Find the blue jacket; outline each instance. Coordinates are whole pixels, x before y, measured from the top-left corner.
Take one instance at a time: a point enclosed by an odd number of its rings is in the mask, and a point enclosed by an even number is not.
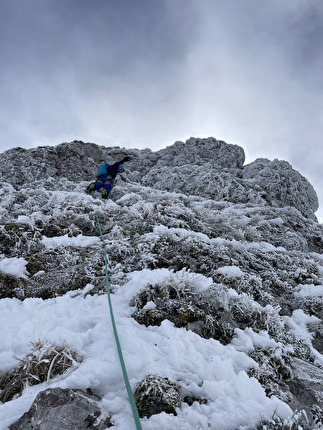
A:
[[[124,162],[124,158],[123,160],[118,161],[115,163],[111,165],[110,165],[106,162],[102,163],[99,167],[97,174],[97,178],[111,176],[113,180],[117,176],[120,165]]]

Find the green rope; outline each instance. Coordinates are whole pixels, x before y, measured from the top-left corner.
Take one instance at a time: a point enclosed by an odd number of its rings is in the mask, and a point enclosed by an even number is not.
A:
[[[109,282],[108,273],[108,265],[107,250],[107,246],[104,246],[105,252],[105,265],[106,285],[109,307],[112,325],[118,353],[123,375],[124,380],[128,395],[136,427],[137,430],[142,430],[142,429],[138,412],[134,397],[131,389],[127,372],[123,356],[118,334],[116,325],[114,315],[111,298]],[[105,243],[100,224],[97,212],[96,217],[99,229],[102,242]]]

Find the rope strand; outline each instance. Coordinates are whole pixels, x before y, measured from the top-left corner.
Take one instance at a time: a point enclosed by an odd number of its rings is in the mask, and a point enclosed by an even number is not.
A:
[[[116,325],[114,315],[111,298],[109,282],[108,269],[107,246],[104,246],[105,254],[105,265],[106,285],[110,314],[114,335],[121,367],[125,384],[135,423],[137,430],[142,430],[142,429],[138,412],[134,397],[131,388],[123,356],[118,334]],[[97,212],[96,217],[99,230],[102,242],[105,243],[100,224]]]

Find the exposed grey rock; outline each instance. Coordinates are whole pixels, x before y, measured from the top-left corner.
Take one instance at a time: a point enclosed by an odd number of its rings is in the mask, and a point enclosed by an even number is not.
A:
[[[291,363],[294,375],[292,379],[286,382],[293,396],[291,403],[294,409],[305,409],[310,422],[313,426],[316,417],[323,421],[323,387],[322,383],[323,379],[323,372],[322,368],[318,368],[307,361],[294,358]]]
[[[101,408],[98,398],[91,394],[77,390],[54,388],[40,392],[36,398],[29,411],[22,416],[18,421],[10,426],[10,430],[85,430],[83,429],[104,430],[112,426],[109,414]]]

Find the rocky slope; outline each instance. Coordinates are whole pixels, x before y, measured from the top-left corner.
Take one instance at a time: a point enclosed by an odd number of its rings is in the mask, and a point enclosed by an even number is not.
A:
[[[0,259],[23,257],[26,261],[26,276],[20,277],[0,270],[0,298],[55,298],[73,290],[83,290],[89,284],[93,286],[91,294],[104,292],[103,254],[96,242],[85,248],[78,246],[77,240],[81,235],[91,237],[98,235],[95,213],[98,214],[105,238],[117,244],[108,248],[112,289],[126,282],[128,274],[145,269],[168,268],[176,274],[185,270],[213,279],[207,290],[198,291],[179,280],[156,285],[147,283],[131,300],[132,317],[143,326],[160,326],[166,319],[179,329],[185,328],[205,339],[214,339],[249,356],[256,365],[249,370],[249,377],[257,378],[269,397],[276,396],[297,412],[291,420],[302,428],[318,428],[323,418],[323,359],[322,303],[323,289],[323,226],[316,221],[315,213],[319,201],[311,184],[285,161],[260,159],[244,166],[245,157],[242,147],[215,140],[190,138],[186,143],[178,142],[160,151],[108,148],[78,141],[28,150],[17,148],[0,155]],[[120,160],[125,155],[132,157],[113,191],[112,201],[108,211],[98,195],[79,197],[93,177],[99,162]],[[271,345],[250,344],[251,337],[266,333]],[[75,238],[72,246],[59,246],[59,238]],[[290,428],[277,418],[269,428]],[[131,246],[122,240],[130,236],[134,237]]]

